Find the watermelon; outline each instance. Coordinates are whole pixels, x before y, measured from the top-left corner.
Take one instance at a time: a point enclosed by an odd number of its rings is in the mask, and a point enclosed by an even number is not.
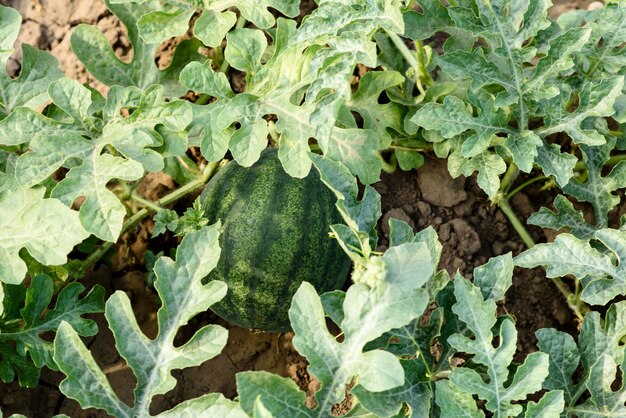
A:
[[[260,159],[248,169],[230,161],[207,185],[200,198],[204,213],[210,223],[222,221],[222,231],[220,235],[221,257],[216,268],[207,276],[207,280],[224,280],[228,286],[227,296],[212,308],[220,317],[239,326],[273,332],[284,332],[290,329],[288,313],[292,297],[303,281],[311,283],[320,293],[341,288],[345,282],[351,263],[336,241],[329,236],[329,225],[343,222],[335,206],[336,197],[321,181],[318,173],[314,168],[305,179],[292,178],[283,170],[275,148],[268,148],[262,152]]]

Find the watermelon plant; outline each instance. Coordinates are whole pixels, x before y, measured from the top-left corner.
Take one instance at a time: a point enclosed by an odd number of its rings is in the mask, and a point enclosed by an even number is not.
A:
[[[22,24],[18,10],[0,5],[0,244],[0,380],[36,388],[44,367],[62,375],[58,390],[85,409],[99,409],[115,417],[179,416],[236,417],[581,417],[626,416],[624,376],[626,223],[622,213],[626,177],[624,125],[626,121],[626,4],[608,0],[600,7],[549,16],[550,0],[358,0],[201,2],[172,0],[104,0],[109,12],[125,26],[132,58],[121,60],[105,35],[95,26],[81,24],[71,33],[71,50],[107,93],[65,76],[53,55],[24,44],[19,74],[11,73],[9,62]],[[446,271],[445,252],[434,227],[382,215],[383,201],[373,185],[386,173],[417,171],[419,177],[435,157],[445,159],[450,177],[473,177],[483,199],[502,213],[528,249],[494,256],[469,271]],[[226,349],[229,323],[270,332],[293,331],[291,345],[306,361],[307,388],[271,371],[247,370],[236,375],[236,394],[206,393],[179,400],[158,413],[155,404],[177,386],[177,370],[200,366]],[[129,295],[86,284],[93,270],[109,261],[121,242],[146,228],[163,253],[145,257],[147,284],[158,303],[156,337],[142,329]],[[501,307],[517,273],[536,266],[565,299],[573,316],[563,329],[536,329],[537,351],[520,353],[516,318]],[[112,331],[116,352],[137,383],[130,401],[116,392],[85,339],[106,331]],[[515,210],[512,200],[528,190],[542,196],[530,217]],[[175,185],[158,198],[149,198],[140,191],[156,175]],[[163,45],[175,49],[168,64],[154,62]],[[226,320],[220,324],[202,322],[210,309]],[[550,232],[546,243],[536,226]],[[105,313],[98,326],[93,315]]]

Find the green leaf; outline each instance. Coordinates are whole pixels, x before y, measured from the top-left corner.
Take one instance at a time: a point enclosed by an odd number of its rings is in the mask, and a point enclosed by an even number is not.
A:
[[[351,392],[365,408],[375,414],[376,416],[385,417],[397,416],[402,413],[404,406],[407,405],[410,409],[412,416],[429,416],[433,395],[430,389],[429,380],[424,374],[423,366],[422,368],[417,360],[400,360],[402,366],[404,370],[405,381],[403,385],[396,388],[385,391],[377,392],[369,392],[359,385],[351,389]]]
[[[83,292],[84,288],[80,283],[72,283],[63,288],[58,295],[54,308],[47,309],[54,295],[53,279],[44,275],[40,275],[33,278],[26,292],[26,297],[19,317],[3,316],[4,321],[19,321],[19,328],[10,328],[0,327],[0,344],[16,344],[16,354],[22,357],[17,362],[11,357],[3,356],[3,367],[16,367],[19,371],[23,364],[32,362],[38,372],[33,382],[21,381],[20,383],[32,386],[37,384],[39,369],[45,366],[53,370],[58,370],[52,358],[53,347],[51,342],[43,339],[41,335],[46,332],[56,332],[61,322],[68,323],[80,336],[91,336],[96,334],[97,326],[93,320],[82,318],[83,314],[102,312],[104,308],[104,289],[99,286],[94,287],[84,298],[79,299],[79,295]]]
[[[571,274],[581,281],[589,276],[590,280],[586,280],[581,299],[590,304],[605,305],[616,296],[626,294],[626,281],[625,264],[621,261],[626,259],[626,231],[610,229],[603,229],[595,232],[595,238],[605,245],[608,250],[613,253],[619,262],[615,264],[610,256],[604,252],[600,252],[587,241],[583,241],[569,234],[560,234],[553,243],[540,244],[515,257],[515,265],[530,268],[545,265],[547,277],[560,277]]]
[[[507,137],[504,142],[504,146],[511,154],[513,158],[513,162],[518,166],[521,171],[528,173],[533,170],[534,162],[538,155],[538,149],[543,143],[539,137],[533,131],[525,131],[518,134],[512,134]]]
[[[335,291],[320,298],[309,283],[302,284],[293,299],[289,314],[295,334],[293,342],[298,351],[309,360],[309,372],[321,382],[321,389],[316,395],[318,407],[313,411],[304,413],[304,395],[288,380],[261,373],[252,373],[239,381],[242,406],[249,414],[257,397],[274,416],[317,416],[330,414],[333,404],[344,399],[346,386],[354,379],[358,378],[360,397],[375,403],[379,396],[385,400],[384,410],[398,410],[404,401],[416,406],[420,400],[428,400],[428,394],[407,397],[405,386],[405,365],[413,377],[416,373],[412,364],[402,364],[393,353],[366,346],[387,332],[409,324],[423,313],[429,301],[429,293],[425,287],[434,273],[442,248],[434,239],[432,229],[390,248],[383,256],[367,255],[352,255],[359,260],[360,276],[346,293]],[[344,167],[326,158],[313,156],[319,166],[322,178],[340,198],[338,206],[351,226],[334,225],[334,229],[342,245],[346,246],[344,238],[351,239],[350,234],[363,241],[357,245],[369,246],[369,236],[364,230],[374,224],[380,214],[379,195],[373,202],[366,197],[359,203],[356,199],[358,189],[355,180]],[[342,330],[345,338],[339,343],[327,328],[324,308]],[[245,393],[241,391],[245,382]]]
[[[456,25],[449,15],[448,8],[444,6],[440,0],[419,0],[419,4],[423,12],[421,13],[411,10],[403,14],[405,27],[405,36],[414,40],[423,40],[431,37],[437,32],[445,32],[451,35],[444,45],[446,50],[451,46],[459,47],[465,49],[471,47],[471,36],[461,28]]]
[[[45,189],[41,188],[23,189],[17,189],[0,192],[0,282],[12,284],[21,284],[27,272],[26,263],[18,256],[20,249],[25,248],[31,256],[44,265],[60,265],[66,263],[68,253],[89,235],[81,225],[78,214],[57,200],[44,197]]]
[[[498,192],[500,185],[500,181],[499,176],[506,171],[506,165],[502,158],[499,155],[488,152],[484,152],[467,160],[462,164],[461,168],[463,175],[468,176],[475,172],[478,172],[478,183],[481,188],[489,197],[493,197]]]
[[[388,89],[398,85],[404,81],[404,77],[400,73],[393,71],[370,71],[361,77],[357,90],[352,96],[347,105],[352,112],[356,112],[363,118],[363,128],[376,131],[380,137],[392,141],[392,131],[394,136],[404,133],[403,124],[404,116],[406,112],[403,106],[397,103],[393,102],[382,104],[378,103],[379,97]]]
[[[529,402],[525,414],[525,418],[556,418],[560,416],[564,409],[565,405],[562,391],[550,391],[543,396],[538,402]]]
[[[198,313],[206,311],[211,305],[223,298],[227,290],[225,283],[215,280],[204,286],[201,281],[217,264],[220,254],[218,243],[219,223],[185,236],[176,253],[176,261],[163,256],[157,261],[154,269],[157,279],[154,285],[163,304],[157,313],[158,333],[156,339],[148,339],[140,329],[134,316],[130,301],[124,292],[115,292],[106,303],[105,315],[115,338],[117,349],[137,378],[134,406],[130,407],[123,403],[112,390],[106,378],[83,343],[67,323],[62,323],[54,342],[54,360],[67,378],[60,385],[61,391],[67,396],[78,401],[83,408],[93,407],[103,409],[113,416],[148,416],[151,402],[154,396],[163,394],[174,388],[177,382],[171,374],[172,370],[196,366],[218,354],[227,342],[227,331],[220,326],[208,325],[197,331],[186,344],[178,347],[174,345],[174,340],[179,329]],[[235,407],[218,395],[200,400],[188,401],[185,412],[204,410],[223,411],[236,411]],[[171,410],[168,416],[177,416]]]
[[[510,252],[501,256],[493,257],[488,260],[488,262],[478,267],[474,271],[474,285],[479,288],[485,300],[499,301],[504,299],[506,291],[512,286],[513,267],[514,269],[513,259]]]
[[[592,16],[588,24],[592,31],[590,42],[586,46],[582,53],[577,56],[577,66],[584,72],[585,76],[599,80],[605,78],[610,74],[623,74],[624,65],[626,62],[626,50],[624,50],[623,45],[626,40],[626,9],[623,4],[612,4],[605,7],[600,11]]]
[[[613,192],[626,187],[626,163],[621,162],[614,166],[606,176],[602,175],[603,168],[610,156],[611,151],[614,147],[615,143],[615,138],[610,138],[605,145],[593,147],[581,145],[581,149],[583,153],[583,157],[587,170],[587,180],[581,183],[575,178],[571,179],[570,182],[562,189],[565,193],[573,197],[580,202],[588,202],[592,204],[594,211],[596,227],[600,229],[608,226],[608,213],[619,203],[620,199]]]
[[[562,153],[558,144],[543,144],[543,146],[537,148],[538,153],[536,161],[543,171],[546,176],[554,176],[559,186],[564,187],[572,177],[574,168],[577,162],[577,158],[573,155],[565,153]]]
[[[321,180],[334,192],[338,199],[336,206],[346,225],[334,225],[330,227],[336,235],[340,243],[348,255],[357,263],[362,263],[364,258],[368,257],[376,246],[377,241],[376,224],[381,215],[381,206],[380,195],[370,186],[366,186],[360,202],[357,198],[359,193],[356,180],[345,166],[328,158],[311,154],[311,158],[320,174]]]
[[[126,212],[124,205],[106,186],[112,179],[135,180],[141,177],[145,170],[158,171],[164,168],[163,156],[154,149],[162,145],[164,140],[161,134],[165,132],[179,133],[184,138],[184,130],[191,120],[192,112],[189,103],[179,100],[164,101],[162,86],[153,86],[143,92],[133,87],[123,88],[116,85],[110,89],[108,99],[101,112],[94,109],[90,92],[77,82],[67,79],[61,79],[52,83],[49,90],[54,103],[65,112],[66,117],[61,121],[46,117],[28,109],[22,108],[0,123],[0,143],[7,138],[14,144],[29,143],[30,150],[19,157],[16,164],[16,178],[21,186],[28,187],[38,184],[62,167],[69,167],[69,173],[52,189],[51,196],[70,206],[79,197],[84,196],[85,200],[80,209],[80,220],[86,230],[104,240],[115,241],[119,235]],[[123,110],[133,111],[127,118],[122,115]],[[74,160],[81,160],[82,164],[76,165]]]
[[[440,409],[443,416],[475,418],[484,418],[484,413],[478,409],[475,401],[470,393],[461,390],[448,380],[436,381],[436,402]]]
[[[227,47],[225,51],[225,57],[232,67],[244,71],[249,75],[254,74],[261,65],[261,59],[267,46],[267,41],[264,34],[261,30],[251,29],[237,29],[227,34]]]
[[[137,25],[141,36],[146,43],[155,44],[161,43],[172,37],[184,34],[187,30],[189,20],[198,7],[202,9],[202,13],[194,25],[194,35],[208,46],[217,47],[236,22],[236,15],[228,9],[233,5],[229,3],[167,0],[162,0],[166,7],[161,11],[158,3],[150,4],[143,16],[139,19]],[[268,29],[275,25],[275,18],[268,8],[272,8],[289,17],[297,17],[300,11],[298,0],[240,0],[234,5],[245,19],[251,22],[260,29]],[[135,3],[144,4],[149,2],[145,0],[110,0],[113,4]]]
[[[13,51],[13,44],[17,39],[22,19],[15,9],[0,5],[0,121],[18,107],[23,106],[35,109],[45,103],[48,99],[47,88],[51,82],[63,76],[57,60],[47,52],[42,52],[31,46],[24,44],[22,49],[21,72],[17,78],[11,78],[5,69],[8,60]]]
[[[473,361],[486,367],[487,381],[473,369],[464,367],[453,370],[450,376],[450,381],[461,390],[477,396],[486,401],[485,407],[497,417],[517,416],[522,411],[521,405],[511,402],[524,400],[529,395],[541,389],[541,385],[548,374],[548,356],[543,353],[532,353],[527,356],[525,361],[511,376],[508,368],[513,359],[517,342],[517,332],[512,320],[505,316],[496,327],[496,303],[492,300],[485,300],[482,295],[480,289],[471,284],[467,279],[457,276],[454,282],[454,292],[457,300],[452,309],[461,321],[465,323],[473,335],[473,338],[459,334],[452,335],[447,341],[458,351],[473,355]],[[499,343],[498,347],[493,346],[493,332],[494,326],[498,333]]]
[[[584,218],[582,211],[576,210],[571,202],[562,195],[558,195],[554,201],[555,212],[543,207],[538,211],[532,214],[527,221],[529,224],[552,229],[556,231],[566,229],[570,232],[577,238],[583,240],[588,240],[593,238],[594,234],[598,229],[595,225],[589,224]]]
[[[279,157],[289,175],[301,178],[307,175],[311,167],[309,140],[314,138],[325,155],[343,163],[366,184],[378,181],[383,162],[378,151],[387,147],[389,138],[386,127],[401,128],[401,109],[397,105],[385,106],[385,115],[379,115],[374,129],[358,129],[338,125],[339,113],[349,105],[351,93],[351,79],[357,62],[376,67],[376,45],[370,39],[380,27],[401,33],[403,25],[399,4],[392,2],[365,2],[354,7],[332,1],[321,1],[318,6],[297,29],[294,21],[279,19],[267,57],[261,54],[267,44],[262,32],[248,29],[235,31],[228,35],[229,42],[226,48],[226,58],[230,64],[247,72],[246,92],[232,98],[222,77],[205,64],[201,77],[191,71],[182,73],[181,80],[185,85],[202,87],[203,91],[211,92],[218,100],[195,110],[197,136],[201,143],[201,150],[210,161],[221,158],[229,148],[238,162],[246,166],[254,163],[265,144],[269,132],[280,146]],[[375,76],[367,76],[361,93],[356,94],[354,105],[364,111],[363,102],[372,100],[371,96],[390,83],[370,83]],[[264,116],[275,115],[276,122],[267,123]]]
[[[107,7],[127,28],[129,40],[133,48],[133,59],[128,63],[120,60],[115,54],[111,45],[102,32],[94,26],[81,24],[73,32],[71,38],[72,49],[91,74],[98,80],[107,85],[133,86],[145,89],[156,83],[163,86],[165,95],[175,97],[184,95],[187,91],[178,80],[180,71],[184,65],[190,62],[205,59],[197,51],[202,44],[196,40],[185,40],[178,45],[169,67],[161,70],[157,66],[154,57],[160,42],[147,42],[139,36],[138,20],[148,13],[161,10],[160,2],[155,0],[142,1],[138,3],[124,1],[104,0]]]
[[[547,389],[563,391],[567,412],[577,417],[619,416],[626,413],[626,390],[622,384],[617,391],[613,389],[618,365],[624,373],[624,350],[619,341],[626,335],[626,306],[624,302],[619,302],[609,307],[603,323],[598,312],[590,312],[583,321],[577,346],[569,334],[551,329],[542,329],[537,332],[538,345],[541,350],[550,355],[550,374],[543,386]],[[575,372],[580,366],[582,375],[578,380],[574,381]],[[581,396],[588,391],[589,398]]]
[[[263,371],[249,372],[251,371],[244,371],[236,374],[237,386],[237,391],[240,397],[241,407],[248,415],[252,416],[256,405],[259,400],[263,405],[275,418],[304,417],[311,417],[315,416],[313,411],[305,406],[305,393],[301,391],[293,380]]]
[[[494,99],[487,95],[482,95],[480,99],[484,100],[479,106],[481,110],[480,114],[475,117],[462,100],[454,96],[446,96],[442,105],[435,103],[428,103],[416,112],[410,121],[428,130],[439,130],[444,138],[451,138],[459,135],[469,130],[475,133],[466,139],[461,147],[463,156],[467,158],[475,156],[486,150],[491,144],[492,137],[499,132],[508,132],[512,130],[508,125],[505,111],[494,111]]]
[[[469,31],[475,37],[480,37],[489,46],[488,55],[484,55],[479,47],[474,53],[459,51],[444,56],[440,61],[443,70],[447,72],[454,78],[466,78],[469,73],[473,78],[472,85],[474,90],[489,84],[496,84],[505,90],[496,96],[496,106],[516,104],[515,112],[522,129],[526,129],[529,110],[524,99],[524,82],[527,77],[524,70],[527,64],[536,54],[536,49],[524,43],[550,24],[545,13],[550,3],[545,0],[522,1],[517,7],[510,7],[510,1],[499,0],[486,3],[476,3],[477,16],[474,10],[463,7],[450,7],[448,13],[459,28]],[[472,68],[481,70],[472,72]]]
[[[605,144],[606,138],[595,130],[584,129],[581,125],[584,120],[591,117],[605,117],[613,115],[614,111],[613,106],[617,98],[621,95],[624,82],[624,77],[613,77],[601,80],[597,85],[590,82],[585,83],[577,95],[578,105],[576,109],[570,112],[566,107],[569,98],[569,90],[565,89],[560,95],[549,100],[545,105],[545,127],[538,131],[539,135],[543,137],[554,133],[561,132],[567,133],[575,143],[593,146]]]

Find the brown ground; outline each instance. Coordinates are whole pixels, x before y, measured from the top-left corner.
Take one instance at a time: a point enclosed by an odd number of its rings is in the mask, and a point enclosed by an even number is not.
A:
[[[418,229],[431,225],[435,228],[444,247],[441,267],[453,273],[457,270],[471,278],[473,268],[484,263],[491,257],[511,251],[516,254],[525,248],[501,212],[491,205],[477,186],[474,178],[451,180],[443,161],[428,157],[425,167],[417,172],[386,174],[375,187],[382,196],[384,221],[391,217],[405,220]],[[206,323],[219,323],[229,328],[230,335],[226,350],[216,358],[199,366],[176,373],[179,383],[173,391],[156,399],[153,405],[153,413],[168,409],[182,401],[209,392],[220,392],[231,398],[235,396],[235,373],[244,370],[266,370],[293,378],[305,391],[313,386],[306,372],[306,361],[294,351],[290,341],[293,334],[256,333],[226,324],[214,315],[208,313],[195,318],[178,336],[184,340]],[[0,3],[18,8],[24,17],[20,40],[50,51],[60,60],[62,68],[69,77],[89,83],[104,92],[106,88],[92,78],[72,54],[69,47],[69,36],[73,27],[81,23],[96,24],[117,47],[119,55],[127,54],[129,48],[123,30],[101,1],[59,0],[0,0]],[[102,265],[83,282],[88,286],[98,283],[104,286],[109,294],[116,290],[125,290],[131,298],[140,326],[150,337],[156,333],[156,295],[146,289],[142,255],[148,247],[154,251],[168,248],[173,242],[155,243],[149,239],[151,224],[148,220],[134,232],[123,237],[110,266]],[[540,270],[516,270],[513,286],[502,309],[516,316],[519,334],[518,355],[519,360],[536,349],[534,333],[537,329],[550,326],[574,332],[576,325],[563,299]],[[45,369],[39,387],[28,390],[19,388],[17,384],[0,385],[0,408],[7,414],[20,413],[30,417],[49,417],[57,413],[65,413],[73,417],[107,417],[102,411],[81,411],[77,403],[64,397],[57,389],[62,375]],[[114,341],[104,322],[103,315],[95,315],[101,331],[99,335],[86,341],[97,361],[106,372],[112,385],[123,400],[131,403],[135,380],[114,349]],[[140,192],[151,199],[157,198],[175,186],[165,175],[154,175],[147,179]],[[533,203],[521,192],[512,202],[514,208],[523,219],[549,199],[533,195]],[[570,8],[587,7],[591,0],[555,0],[551,14],[557,15]],[[546,239],[539,228],[530,231],[539,242]],[[385,247],[387,229],[381,225],[381,246]],[[14,71],[19,68],[19,52],[10,67]]]

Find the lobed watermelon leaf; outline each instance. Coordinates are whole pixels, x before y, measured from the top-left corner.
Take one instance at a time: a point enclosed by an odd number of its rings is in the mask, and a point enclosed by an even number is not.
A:
[[[128,87],[137,87],[141,89],[147,89],[152,85],[158,84],[162,86],[164,94],[169,97],[176,97],[184,95],[187,91],[178,80],[181,70],[187,63],[205,59],[198,51],[201,46],[200,42],[194,39],[184,40],[178,45],[168,68],[160,69],[155,61],[155,54],[159,45],[164,39],[160,41],[152,39],[147,40],[140,36],[139,22],[144,15],[163,9],[158,0],[150,0],[137,2],[105,0],[107,7],[124,25],[128,32],[128,37],[133,49],[132,61],[128,62],[123,61],[117,57],[110,43],[99,29],[91,25],[81,24],[73,32],[71,38],[71,45],[73,51],[91,74],[97,79],[108,86],[118,85]]]
[[[565,411],[568,416],[591,417],[620,415],[626,413],[626,395],[623,383],[615,389],[614,381],[619,368],[622,374],[624,370],[624,349],[620,342],[626,333],[626,306],[623,301],[610,305],[603,322],[598,312],[590,312],[583,321],[577,344],[569,334],[552,329],[537,330],[538,346],[542,352],[549,354],[549,375],[543,385],[545,389],[562,392],[565,400]],[[578,367],[582,367],[582,374],[577,377],[575,373]],[[588,398],[583,397],[585,393],[589,394]]]
[[[82,318],[83,314],[103,312],[104,306],[104,288],[95,285],[83,298],[78,297],[85,289],[80,283],[72,283],[63,288],[58,294],[54,308],[48,309],[54,294],[53,279],[45,275],[39,275],[33,278],[28,288],[23,291],[23,299],[19,311],[17,306],[10,307],[0,317],[0,355],[3,359],[0,363],[0,378],[6,383],[13,381],[16,368],[21,386],[32,387],[37,385],[41,368],[45,366],[52,370],[58,370],[53,358],[53,344],[40,336],[46,332],[56,332],[62,321],[67,324],[80,336],[94,336],[97,332],[96,323],[90,319]],[[13,305],[21,299],[15,292],[22,292],[21,287],[10,291]]]
[[[5,69],[9,58],[13,51],[13,45],[17,39],[22,19],[19,13],[15,9],[0,5],[0,120],[4,119],[15,109],[22,106],[33,108],[37,108],[48,100],[47,87],[53,81],[63,76],[56,58],[47,52],[41,51],[29,45],[23,44],[22,49],[21,72],[17,78],[12,78]]]
[[[125,417],[150,416],[149,409],[153,397],[167,392],[175,386],[176,380],[171,374],[171,370],[196,366],[220,353],[227,340],[227,331],[218,325],[208,325],[198,330],[188,342],[179,347],[174,347],[174,339],[180,327],[184,326],[195,315],[206,310],[226,295],[226,285],[219,281],[212,281],[204,286],[201,281],[217,264],[220,254],[218,239],[220,224],[215,224],[185,236],[176,253],[176,261],[162,256],[156,263],[154,270],[157,277],[154,285],[163,304],[157,313],[158,323],[158,336],[154,339],[147,338],[138,327],[128,296],[120,291],[113,294],[106,303],[105,315],[115,338],[117,349],[137,378],[134,406],[128,406],[117,397],[107,379],[78,335],[67,322],[62,322],[54,341],[54,360],[66,377],[59,387],[66,396],[77,400],[85,408],[91,407],[103,409],[113,416]],[[186,402],[158,416],[172,417],[182,413],[202,412],[211,416],[245,417],[235,402],[227,400],[220,394],[209,394]]]
[[[45,189],[40,187],[27,189],[19,188],[13,188],[0,192],[0,283],[15,284],[21,284],[27,272],[26,263],[20,258],[19,253],[21,249],[25,248],[33,258],[45,265],[60,265],[66,263],[68,253],[89,235],[80,222],[78,213],[65,206],[58,200],[44,197]]]
[[[582,282],[584,289],[581,296],[582,300],[592,305],[606,305],[616,296],[626,294],[626,279],[624,259],[626,255],[626,231],[611,229],[602,229],[595,232],[593,238],[605,246],[608,251],[601,251],[597,249],[587,240],[581,240],[570,234],[561,234],[551,243],[537,245],[527,250],[515,258],[515,265],[530,268],[545,265],[547,276],[551,278],[572,275]]]
[[[116,242],[127,210],[115,195],[106,186],[112,179],[135,180],[144,175],[144,170],[155,172],[164,168],[164,156],[155,150],[173,139],[185,141],[184,130],[191,120],[192,114],[190,106],[187,102],[179,100],[163,101],[163,86],[156,85],[142,91],[135,87],[112,86],[106,102],[100,97],[75,81],[64,78],[51,83],[49,92],[58,111],[58,115],[45,116],[27,108],[20,108],[0,123],[0,144],[11,145],[29,144],[30,150],[19,157],[15,164],[15,177],[21,187],[34,187],[62,167],[70,168],[65,177],[52,188],[51,195],[70,207],[78,197],[86,197],[79,211],[81,224],[89,232],[104,240]],[[124,112],[133,112],[125,118]]]
[[[246,92],[235,95],[230,89],[224,76],[214,71],[209,63],[189,65],[181,75],[181,81],[189,88],[215,96],[218,100],[195,111],[197,117],[194,124],[203,154],[211,161],[221,159],[229,148],[240,165],[249,166],[257,160],[262,149],[266,147],[268,133],[276,132],[280,146],[279,157],[289,175],[301,178],[307,175],[311,167],[309,139],[314,137],[326,156],[343,163],[365,183],[377,181],[383,163],[377,151],[385,147],[383,140],[389,141],[385,128],[371,127],[381,131],[336,126],[340,110],[351,99],[350,80],[357,62],[374,67],[376,63],[376,44],[370,40],[372,33],[381,28],[395,32],[403,31],[403,22],[395,2],[365,2],[357,8],[331,1],[321,1],[318,6],[297,29],[294,21],[279,19],[273,38],[272,49],[266,51],[266,37],[261,31],[254,29],[236,29],[228,34],[225,56],[232,67],[246,71]],[[389,114],[384,116],[382,123],[400,129],[397,111],[388,106]],[[352,106],[358,107],[365,99],[363,89]],[[277,122],[269,124],[263,118],[268,115],[276,115]],[[371,83],[368,78],[364,90]],[[395,79],[392,86],[401,80]]]

